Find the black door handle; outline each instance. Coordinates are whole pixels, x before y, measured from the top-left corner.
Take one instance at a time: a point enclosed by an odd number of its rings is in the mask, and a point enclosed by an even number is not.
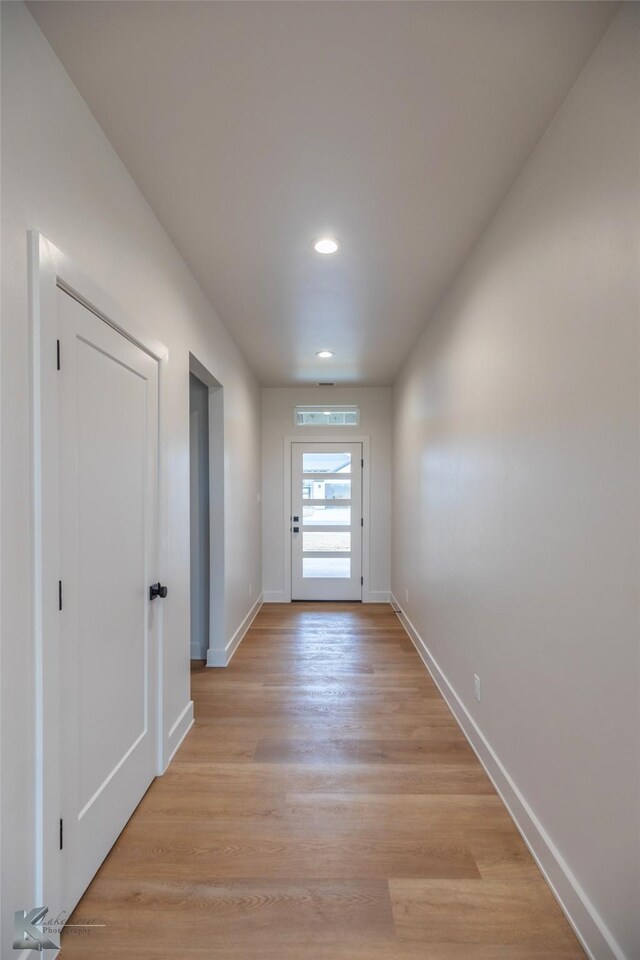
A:
[[[159,582],[150,586],[150,601],[158,597],[163,599],[167,597],[168,591],[167,586],[162,586]]]

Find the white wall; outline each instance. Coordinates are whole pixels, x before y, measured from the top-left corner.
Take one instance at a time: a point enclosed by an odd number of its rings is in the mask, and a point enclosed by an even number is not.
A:
[[[3,761],[2,806],[3,900],[1,956],[11,957],[12,911],[33,906],[33,823],[34,673],[31,612],[29,356],[27,230],[38,229],[72,259],[132,317],[147,326],[170,350],[162,412],[168,439],[168,567],[160,573],[171,591],[164,606],[164,724],[168,731],[189,702],[189,350],[224,385],[228,515],[233,516],[233,536],[226,539],[226,635],[232,635],[249,610],[248,582],[259,595],[261,573],[259,488],[260,484],[260,390],[240,353],[119,160],[22,3],[2,4],[2,546],[2,737]]]
[[[371,476],[370,531],[370,592],[372,600],[388,600],[390,580],[390,467],[391,445],[391,388],[302,387],[262,388],[262,446],[263,454],[262,477],[263,503],[263,584],[266,601],[282,602],[284,589],[284,436],[294,436],[304,440],[320,440],[329,437],[356,435],[370,436]],[[350,403],[360,405],[360,424],[358,428],[294,427],[294,407],[298,404],[330,404]]]
[[[521,792],[617,945],[612,952],[593,934],[595,957],[640,958],[639,691],[639,318],[639,4],[625,4],[406,363],[394,390],[393,592],[453,688]],[[481,704],[473,699],[473,672],[480,674],[484,692]]]

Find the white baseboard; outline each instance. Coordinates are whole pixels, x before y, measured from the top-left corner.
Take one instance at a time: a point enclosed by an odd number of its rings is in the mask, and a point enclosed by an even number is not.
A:
[[[264,602],[263,594],[260,595],[239,626],[226,646],[224,650],[209,649],[207,656],[207,667],[226,667],[229,663]]]
[[[389,604],[390,600],[390,595],[389,591],[370,591],[369,596],[368,602],[373,603],[382,603]]]
[[[371,591],[368,596],[367,600],[362,602],[375,603],[390,603],[390,593],[387,591]],[[285,599],[284,591],[265,591],[263,597],[265,603],[286,603],[291,601]]]
[[[190,645],[190,660],[202,660],[206,659],[206,653],[203,649],[200,644],[194,643],[192,642]]]
[[[284,603],[284,591],[265,591],[263,595],[264,603]]]
[[[430,652],[426,644],[391,592],[390,601],[412,642],[497,791],[577,936],[591,960],[629,960],[577,880],[575,876],[458,695]]]
[[[194,705],[191,699],[186,705],[170,729],[168,734],[167,743],[167,759],[164,766],[165,771],[194,723]]]

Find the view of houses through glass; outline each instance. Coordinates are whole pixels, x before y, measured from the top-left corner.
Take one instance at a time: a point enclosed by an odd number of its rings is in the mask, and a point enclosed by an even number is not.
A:
[[[303,457],[303,501],[315,501],[303,506],[303,525],[324,526],[351,526],[351,504],[326,503],[326,501],[351,500],[351,479],[340,479],[340,475],[351,474],[351,454],[347,452],[330,453],[314,452],[304,452]],[[351,530],[338,531],[328,530],[303,533],[303,552],[349,552],[351,548]],[[321,557],[315,558],[304,557],[303,566],[303,576],[317,576],[350,577],[350,558]]]

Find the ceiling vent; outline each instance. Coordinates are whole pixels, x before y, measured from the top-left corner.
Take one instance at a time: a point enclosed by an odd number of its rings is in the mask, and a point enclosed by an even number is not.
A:
[[[323,381],[316,383],[320,387],[331,387],[335,386],[335,382],[326,381],[322,382]]]

